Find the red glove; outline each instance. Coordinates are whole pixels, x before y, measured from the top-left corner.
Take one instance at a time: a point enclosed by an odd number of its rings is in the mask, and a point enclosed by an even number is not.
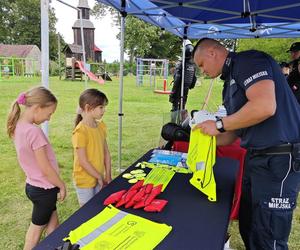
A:
[[[149,212],[161,212],[168,202],[167,200],[159,199],[154,199],[151,204],[145,207],[144,206],[144,211]]]
[[[130,201],[125,204],[125,208],[129,208],[133,206],[134,204],[135,206],[135,202],[131,199]]]
[[[134,199],[132,199],[134,203],[136,203],[142,200],[145,196],[147,194],[151,193],[152,187],[153,189],[153,184],[146,184],[146,185],[141,187],[140,189],[133,198]]]
[[[138,190],[143,186],[144,182],[144,180],[141,180],[139,181],[132,186],[128,191],[134,190]]]
[[[107,197],[104,201],[103,204],[106,205],[112,204],[116,202],[120,201],[120,200],[124,194],[125,192],[126,194],[126,190],[123,190],[116,192]]]
[[[154,187],[149,195],[146,199],[145,202],[145,206],[146,206],[150,205],[155,198],[156,196],[160,194],[163,187],[163,184],[159,184],[158,186]]]
[[[143,207],[147,206],[154,200],[157,195],[161,193],[161,190],[163,185],[161,184],[157,186],[153,188],[152,187],[151,193],[149,193],[143,197],[143,199],[138,202],[134,205],[134,209],[142,208]]]
[[[134,197],[138,191],[135,189],[133,190],[129,190],[125,193],[124,193],[122,197],[118,202],[116,205],[116,207],[119,207],[123,205],[132,199],[133,195]]]

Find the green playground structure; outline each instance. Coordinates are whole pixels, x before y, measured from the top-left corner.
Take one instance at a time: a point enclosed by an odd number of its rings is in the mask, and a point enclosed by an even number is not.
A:
[[[3,77],[12,77],[16,76],[27,77],[31,77],[36,76],[40,74],[40,64],[37,60],[30,58],[26,58],[6,57],[0,57],[0,79]]]

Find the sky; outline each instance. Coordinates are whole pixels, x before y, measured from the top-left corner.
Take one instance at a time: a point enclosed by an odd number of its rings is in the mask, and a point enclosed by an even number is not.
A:
[[[93,23],[95,28],[95,42],[96,46],[102,50],[102,58],[108,62],[119,61],[120,55],[120,41],[115,36],[119,33],[118,28],[112,25],[112,21],[110,15],[107,16],[99,20],[91,16],[90,19]],[[72,27],[77,18],[77,14],[75,10],[55,0],[52,0],[50,4],[55,10],[55,14],[58,20],[56,26],[56,30],[63,36],[66,43],[73,43],[73,32]],[[77,8],[79,1],[77,0],[62,0],[65,2]],[[88,0],[89,6],[92,10],[95,0]]]

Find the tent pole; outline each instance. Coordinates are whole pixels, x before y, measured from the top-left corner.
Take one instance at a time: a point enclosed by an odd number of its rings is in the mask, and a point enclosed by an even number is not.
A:
[[[85,46],[84,35],[83,24],[82,13],[82,9],[80,9],[78,8],[80,16],[80,26],[81,34],[82,46],[82,50],[83,58],[84,68],[86,68],[86,57]],[[84,73],[85,83],[85,89],[87,89],[87,77],[86,73]]]
[[[42,86],[46,88],[49,88],[49,16],[48,12],[49,8],[49,0],[41,0],[40,2],[41,16],[41,70],[42,82]],[[48,123],[47,121],[42,124],[42,129],[46,136],[48,136]]]
[[[123,171],[122,170],[122,161],[121,163],[122,157],[122,118],[124,114],[123,113],[123,105],[122,107],[123,101],[123,78],[124,58],[124,47],[125,27],[125,19],[127,14],[125,10],[126,2],[125,0],[122,0],[122,8],[120,12],[121,16],[121,29],[120,50],[120,63],[119,84],[119,111],[118,116],[119,116],[118,141],[118,164],[119,172]]]

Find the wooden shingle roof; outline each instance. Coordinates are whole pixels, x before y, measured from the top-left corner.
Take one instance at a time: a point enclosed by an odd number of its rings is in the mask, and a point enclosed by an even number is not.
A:
[[[30,52],[36,45],[16,45],[0,44],[0,56],[3,57],[13,57],[26,58],[27,56]]]

